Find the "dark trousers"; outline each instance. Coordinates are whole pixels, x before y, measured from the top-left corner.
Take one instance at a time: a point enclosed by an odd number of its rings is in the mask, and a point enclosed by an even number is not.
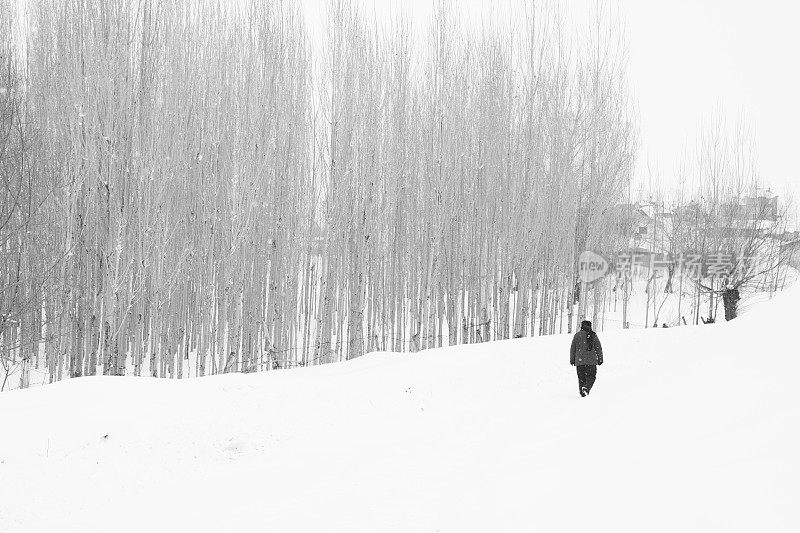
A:
[[[586,387],[588,393],[590,391],[595,382],[597,373],[597,365],[576,365],[579,384],[579,393],[583,387]]]

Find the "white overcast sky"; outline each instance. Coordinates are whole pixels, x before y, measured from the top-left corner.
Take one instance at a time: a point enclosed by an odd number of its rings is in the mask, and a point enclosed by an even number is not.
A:
[[[674,179],[676,165],[686,150],[693,151],[701,122],[717,109],[732,122],[742,115],[755,132],[762,182],[780,194],[788,189],[800,194],[800,168],[798,164],[800,115],[800,5],[794,1],[674,0],[659,2],[648,0],[613,0],[612,6],[619,11],[626,26],[630,48],[629,78],[638,104],[641,128],[641,146],[637,179],[645,182],[649,172],[666,185]],[[422,28],[432,9],[434,0],[359,0],[365,9],[388,21],[391,12],[401,7],[409,11],[418,28]],[[490,15],[505,17],[532,0],[462,0],[455,3],[468,19]],[[569,24],[585,24],[598,0],[565,0]],[[322,1],[306,0],[305,4],[312,34],[320,26]]]

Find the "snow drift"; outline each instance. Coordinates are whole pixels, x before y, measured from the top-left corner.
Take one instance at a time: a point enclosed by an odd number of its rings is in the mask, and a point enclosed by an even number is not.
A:
[[[134,378],[83,378],[0,395],[0,528],[1,532],[58,531],[681,531],[796,531],[800,440],[797,387],[800,368],[795,306],[800,290],[797,286],[729,324],[600,333],[606,357],[591,397],[579,398],[574,369],[568,365],[569,336],[556,336],[444,348],[411,355],[375,353],[344,364],[250,375],[229,375],[181,381]]]

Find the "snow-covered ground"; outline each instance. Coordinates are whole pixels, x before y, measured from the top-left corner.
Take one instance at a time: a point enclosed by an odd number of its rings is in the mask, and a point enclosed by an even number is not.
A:
[[[85,378],[0,394],[0,532],[219,531],[594,531],[799,531],[797,503],[800,498],[800,342],[796,336],[800,289],[797,285],[732,322],[704,326],[603,332],[605,359],[591,397],[579,398],[574,369],[568,365],[569,336],[553,336],[438,349],[411,355],[375,353],[347,363],[286,371],[174,381],[141,378]]]

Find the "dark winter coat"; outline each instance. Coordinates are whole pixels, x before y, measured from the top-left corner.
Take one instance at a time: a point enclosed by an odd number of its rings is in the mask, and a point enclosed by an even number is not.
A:
[[[601,365],[603,362],[603,353],[601,344],[598,336],[593,331],[591,333],[594,337],[593,342],[593,348],[591,351],[588,346],[588,337],[590,332],[583,329],[581,329],[574,335],[571,346],[570,353],[570,364],[575,365]]]

